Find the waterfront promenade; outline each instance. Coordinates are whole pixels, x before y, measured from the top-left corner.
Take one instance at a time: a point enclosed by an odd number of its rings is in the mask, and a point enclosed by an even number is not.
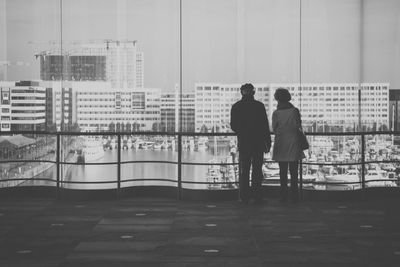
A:
[[[242,206],[234,201],[180,201],[156,198],[128,198],[117,200],[63,201],[47,198],[15,198],[2,198],[0,206],[0,266],[48,267],[59,266],[120,266],[274,266],[400,266],[400,214],[398,210],[398,199],[388,199],[353,201],[310,201],[285,205],[272,198],[268,199],[268,203],[260,206]]]

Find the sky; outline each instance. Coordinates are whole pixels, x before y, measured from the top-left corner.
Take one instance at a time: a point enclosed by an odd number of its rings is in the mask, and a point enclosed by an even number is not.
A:
[[[396,0],[210,0],[182,0],[182,58],[180,58],[180,35],[179,0],[0,0],[0,79],[17,80],[39,79],[39,63],[34,56],[38,52],[55,48],[50,42],[63,40],[64,48],[72,41],[85,42],[89,40],[119,39],[137,40],[139,49],[144,52],[145,86],[172,90],[179,81],[180,69],[180,60],[182,60],[182,78],[184,90],[193,90],[196,82],[242,83],[247,82],[295,83],[302,82],[328,83],[357,82],[389,82],[392,88],[400,88],[400,1]]]

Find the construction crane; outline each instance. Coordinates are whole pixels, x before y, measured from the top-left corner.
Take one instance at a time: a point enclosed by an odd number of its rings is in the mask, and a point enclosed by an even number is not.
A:
[[[77,40],[63,41],[59,40],[39,41],[28,41],[28,45],[46,45],[50,47],[50,49],[44,50],[40,52],[35,54],[35,58],[37,59],[38,57],[43,56],[54,54],[57,52],[62,53],[60,52],[62,49],[62,45],[65,45],[69,47],[72,46],[78,46],[78,45],[82,47],[85,45],[92,44],[105,44],[105,47],[108,51],[110,47],[110,44],[117,44],[118,47],[120,43],[132,43],[133,46],[135,46],[137,42],[137,40],[123,40],[103,39],[94,39],[86,41]],[[68,49],[63,53],[66,55],[73,51],[70,50],[72,49]]]
[[[58,40],[40,41],[28,41],[29,46],[30,45],[37,45],[42,44],[55,46],[58,45],[60,46],[64,44],[67,45],[76,45],[93,44],[97,44],[102,43],[106,44],[107,49],[109,46],[109,44],[114,43],[118,45],[121,43],[131,43],[136,46],[137,40],[123,40],[103,39],[90,39],[92,40],[84,41],[80,40],[62,41]]]

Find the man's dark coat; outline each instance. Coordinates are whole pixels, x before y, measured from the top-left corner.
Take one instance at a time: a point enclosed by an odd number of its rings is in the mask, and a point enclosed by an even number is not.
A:
[[[231,111],[231,123],[230,123],[232,130],[238,135],[238,142],[239,152],[257,152],[262,151],[267,152],[271,146],[271,139],[268,119],[264,105],[252,96],[244,95],[242,99],[233,105]]]

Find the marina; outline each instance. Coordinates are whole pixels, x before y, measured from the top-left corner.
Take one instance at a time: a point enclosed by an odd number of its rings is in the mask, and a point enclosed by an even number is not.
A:
[[[362,188],[361,151],[359,138],[352,136],[309,136],[310,149],[304,152],[306,157],[303,161],[302,178],[303,188],[315,190],[356,190]],[[239,173],[238,160],[239,156],[235,136],[204,136],[196,137],[188,136],[182,138],[182,181],[185,188],[217,190],[237,188]],[[67,164],[61,164],[61,179],[67,183],[62,186],[74,188],[112,188],[116,186],[118,151],[118,139],[114,136],[81,136],[73,137],[63,138],[61,160]],[[122,186],[151,185],[162,185],[175,186],[177,182],[177,164],[170,164],[178,161],[178,141],[176,136],[166,136],[122,135],[121,140],[121,174]],[[399,185],[400,167],[398,161],[400,155],[398,145],[394,144],[389,136],[382,135],[373,137],[366,136],[365,156],[365,187],[391,187]],[[279,165],[271,160],[271,153],[266,153],[264,160],[262,185],[279,186]],[[55,164],[47,163],[31,173],[27,168],[19,167],[22,171],[12,172],[11,178],[26,178],[28,174],[34,173],[34,178],[46,178],[55,179]],[[54,148],[54,142],[50,142],[48,147],[41,147],[39,158],[55,159]],[[18,186],[17,182],[4,182],[1,186]],[[42,181],[30,182],[42,185],[47,183]],[[89,182],[89,184],[83,184],[79,182]]]

